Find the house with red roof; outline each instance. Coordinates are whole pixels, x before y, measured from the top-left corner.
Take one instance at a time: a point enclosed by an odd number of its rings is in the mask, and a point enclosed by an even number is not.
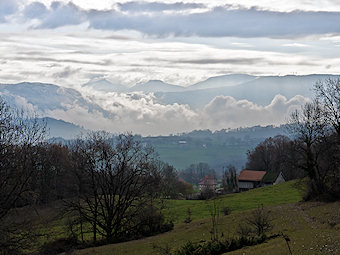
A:
[[[262,171],[248,170],[245,169],[241,171],[238,177],[238,187],[240,191],[244,191],[259,187],[261,186],[263,177],[266,175],[266,171]]]
[[[213,176],[208,175],[201,179],[201,180],[198,185],[199,186],[199,190],[201,191],[205,189],[210,189],[215,190],[217,185],[217,181],[215,177]]]
[[[264,171],[249,170],[243,169],[240,173],[238,177],[238,185],[239,191],[246,191],[255,188],[271,185],[280,183],[285,182],[285,179],[282,173],[283,172],[275,173],[271,173]]]

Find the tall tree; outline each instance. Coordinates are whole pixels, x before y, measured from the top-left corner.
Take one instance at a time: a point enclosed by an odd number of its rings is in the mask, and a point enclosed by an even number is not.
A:
[[[315,100],[313,102],[307,103],[302,107],[300,111],[297,110],[291,114],[290,122],[290,130],[295,135],[296,141],[296,150],[300,157],[298,162],[299,168],[303,169],[307,174],[311,181],[311,192],[317,195],[323,194],[328,190],[325,182],[328,172],[320,166],[320,158],[325,147],[321,146],[329,133],[329,129],[326,121],[319,101]]]
[[[238,191],[238,184],[237,179],[236,168],[232,165],[228,165],[223,174],[222,181],[222,185],[225,193],[228,193]]]
[[[89,190],[80,195],[80,201],[68,203],[70,206],[77,211],[93,226],[94,240],[95,242],[97,232],[105,238],[107,242],[123,239],[127,237],[137,229],[142,222],[138,221],[138,216],[142,214],[145,207],[149,203],[148,188],[153,181],[153,177],[156,176],[157,168],[153,155],[153,151],[149,148],[145,148],[138,142],[134,141],[132,135],[121,135],[116,139],[103,132],[94,132],[85,140],[81,141],[81,146],[77,145],[78,153],[83,154],[83,158],[87,160],[86,165],[87,176]]]
[[[19,229],[20,226],[10,219],[10,211],[15,208],[26,204],[32,202],[33,195],[29,185],[36,168],[36,158],[38,145],[44,140],[46,128],[44,124],[39,122],[35,115],[22,111],[17,110],[5,102],[0,98],[0,253],[4,252],[15,253],[19,251],[12,250],[21,247],[23,239],[21,235],[24,231]]]
[[[319,100],[323,107],[324,117],[328,123],[332,126],[338,135],[340,135],[340,79],[339,78],[335,79],[328,79],[325,81],[316,83],[315,87],[314,87],[316,94],[317,99]]]

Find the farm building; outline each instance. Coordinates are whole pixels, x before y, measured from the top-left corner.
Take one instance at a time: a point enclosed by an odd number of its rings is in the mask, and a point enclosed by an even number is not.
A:
[[[285,179],[282,173],[283,172],[275,173],[270,173],[265,171],[261,171],[249,170],[243,169],[240,173],[238,177],[238,185],[239,191],[244,191],[260,187],[267,186],[280,183],[285,182]]]
[[[282,172],[277,173],[273,173],[267,172],[265,176],[263,177],[262,182],[262,186],[266,186],[273,185],[285,182],[286,181]]]
[[[217,185],[217,181],[215,177],[208,175],[201,179],[201,180],[198,185],[199,186],[199,190],[201,191],[208,188],[214,190],[215,190]]]

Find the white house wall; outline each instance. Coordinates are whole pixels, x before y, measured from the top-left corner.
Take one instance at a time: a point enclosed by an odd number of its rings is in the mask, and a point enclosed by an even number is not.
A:
[[[274,183],[274,185],[277,184],[285,182],[285,180],[282,174],[281,172]]]
[[[243,182],[238,182],[238,185],[239,189],[250,189],[254,188],[254,183],[252,182],[245,182],[241,181]]]

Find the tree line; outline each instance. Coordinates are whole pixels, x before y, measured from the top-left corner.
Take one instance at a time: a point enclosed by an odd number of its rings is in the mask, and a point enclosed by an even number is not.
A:
[[[253,150],[248,152],[248,157],[247,168],[257,170],[263,170],[274,173],[282,172],[288,181],[289,180],[303,177],[307,179],[308,190],[305,199],[340,199],[340,79],[329,79],[323,82],[319,82],[314,86],[315,98],[291,114],[289,119],[286,132],[292,139],[282,135],[267,139],[261,143]]]
[[[19,251],[24,242],[20,225],[12,217],[14,210],[25,206],[45,205],[55,201],[63,201],[64,211],[77,221],[77,233],[81,233],[82,240],[85,230],[91,232],[93,243],[100,241],[108,243],[137,238],[163,232],[172,228],[172,223],[166,222],[158,203],[165,198],[177,198],[192,190],[192,185],[179,181],[177,172],[173,167],[159,160],[153,149],[135,140],[131,134],[125,134],[114,136],[105,132],[93,132],[66,145],[48,143],[46,139],[47,135],[46,126],[38,120],[34,114],[16,110],[0,98],[0,253],[7,254],[13,254]]]

